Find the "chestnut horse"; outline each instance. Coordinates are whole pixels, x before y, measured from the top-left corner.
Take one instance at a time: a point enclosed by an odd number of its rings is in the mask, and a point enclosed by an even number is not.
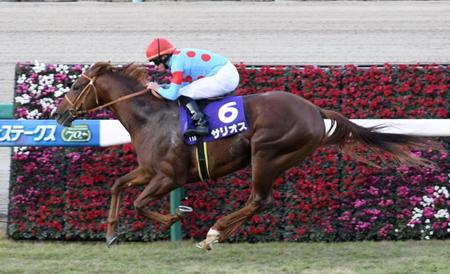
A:
[[[215,179],[247,166],[251,166],[253,184],[249,199],[243,208],[222,217],[210,228],[205,239],[196,246],[207,250],[211,249],[213,243],[224,241],[252,216],[270,207],[273,202],[273,183],[284,171],[299,163],[320,146],[334,144],[342,148],[350,143],[358,143],[389,153],[396,162],[407,162],[415,166],[428,165],[426,160],[412,156],[411,149],[426,146],[425,141],[418,137],[399,134],[380,133],[378,127],[365,128],[353,123],[339,113],[329,110],[322,109],[299,96],[284,92],[272,92],[268,93],[245,96],[244,101],[249,130],[233,136],[207,144],[210,178]],[[120,194],[123,189],[131,186],[146,185],[134,203],[135,208],[144,216],[169,226],[182,218],[182,214],[172,214],[164,215],[147,209],[146,205],[151,201],[159,199],[171,191],[188,183],[199,181],[195,151],[195,146],[187,146],[179,129],[179,112],[177,102],[162,100],[144,90],[148,75],[144,67],[131,64],[123,67],[117,67],[105,62],[98,62],[91,66],[81,77],[77,79],[58,107],[55,114],[58,123],[68,127],[79,114],[104,108],[110,108],[129,133],[137,155],[138,167],[134,170],[115,181],[112,187],[112,194],[106,238],[109,247],[116,239],[116,228],[118,221]],[[335,132],[326,132],[324,119],[331,119]]]

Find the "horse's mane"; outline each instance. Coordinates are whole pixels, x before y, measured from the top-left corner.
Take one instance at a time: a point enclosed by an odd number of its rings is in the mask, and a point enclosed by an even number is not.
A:
[[[125,76],[135,80],[140,83],[144,85],[148,80],[148,72],[146,68],[142,65],[138,65],[133,63],[130,63],[126,65],[120,66],[114,66],[109,62],[97,62],[91,66],[89,70],[91,76],[98,76],[105,73],[110,72],[119,72]]]

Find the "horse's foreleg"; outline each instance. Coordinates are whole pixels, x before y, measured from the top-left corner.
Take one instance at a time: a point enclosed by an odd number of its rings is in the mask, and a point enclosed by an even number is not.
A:
[[[164,225],[169,226],[181,219],[181,214],[172,214],[164,215],[157,212],[151,211],[144,208],[149,202],[160,199],[171,191],[179,187],[171,178],[162,175],[158,176],[157,174],[150,182],[143,191],[134,202],[134,205],[139,213],[144,216],[152,220],[160,222]]]
[[[120,199],[120,194],[123,189],[130,186],[142,184],[148,182],[148,177],[138,166],[138,168],[123,176],[117,179],[114,183],[111,189],[112,196],[108,219],[108,225],[107,229],[106,240],[109,247],[117,238],[115,234],[116,227],[118,222],[119,209]]]

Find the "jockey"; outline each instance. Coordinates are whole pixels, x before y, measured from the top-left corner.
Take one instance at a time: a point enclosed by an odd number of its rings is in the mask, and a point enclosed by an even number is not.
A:
[[[177,100],[188,109],[195,124],[195,128],[187,130],[186,136],[203,136],[209,133],[208,123],[204,114],[197,104],[196,100],[220,96],[231,92],[238,86],[239,80],[239,75],[235,66],[227,59],[222,56],[207,50],[188,48],[183,48],[177,49],[167,39],[161,38],[156,38],[151,41],[148,46],[146,52],[146,56],[149,62],[153,62],[160,69],[169,69],[172,75],[171,84],[161,86],[154,82],[148,84],[147,89],[155,91],[164,98],[170,100]]]

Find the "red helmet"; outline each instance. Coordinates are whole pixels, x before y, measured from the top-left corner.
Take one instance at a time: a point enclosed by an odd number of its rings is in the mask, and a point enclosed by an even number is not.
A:
[[[175,51],[175,47],[173,46],[171,42],[164,38],[154,38],[149,44],[146,51],[146,55],[148,60],[150,61],[162,55],[167,54],[171,54]]]

